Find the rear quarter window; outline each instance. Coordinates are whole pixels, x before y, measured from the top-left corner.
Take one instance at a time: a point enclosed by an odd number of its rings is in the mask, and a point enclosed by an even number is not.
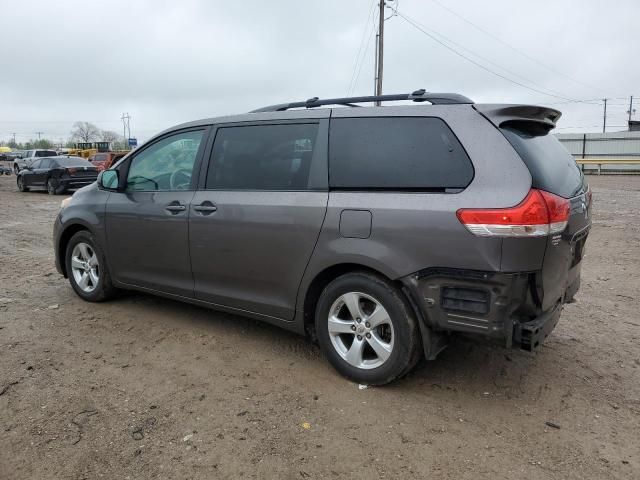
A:
[[[372,118],[342,118],[332,120],[330,130],[329,174],[331,187],[339,189],[376,189],[383,190],[444,191],[448,189],[464,189],[474,177],[473,166],[463,147],[446,123],[439,118],[425,117],[376,117]]]
[[[532,180],[532,187],[550,192],[565,198],[571,198],[582,193],[584,189],[584,177],[575,160],[556,138],[545,129],[538,129],[526,122],[509,122],[502,125],[500,129],[527,166],[531,174]]]

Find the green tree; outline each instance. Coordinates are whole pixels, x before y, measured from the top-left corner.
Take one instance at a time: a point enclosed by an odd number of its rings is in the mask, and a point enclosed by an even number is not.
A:
[[[38,139],[40,140],[32,141],[33,145],[33,148],[44,149],[50,149],[54,146],[53,142],[47,139]]]

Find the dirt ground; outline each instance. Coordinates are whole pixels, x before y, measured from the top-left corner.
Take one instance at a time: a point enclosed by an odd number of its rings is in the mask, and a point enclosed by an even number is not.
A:
[[[141,294],[128,294],[106,304],[85,304],[55,270],[51,240],[52,224],[62,198],[38,192],[18,193],[14,176],[0,178],[0,479],[280,478],[285,479],[328,478],[559,479],[640,479],[640,177],[589,177],[595,195],[594,226],[587,245],[582,288],[576,304],[567,305],[558,326],[537,354],[504,350],[457,339],[436,361],[422,364],[406,378],[387,387],[362,389],[335,373],[316,347],[305,339],[255,321]]]

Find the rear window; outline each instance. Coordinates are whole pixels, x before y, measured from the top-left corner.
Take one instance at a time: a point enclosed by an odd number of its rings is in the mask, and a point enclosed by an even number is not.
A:
[[[52,150],[38,150],[35,152],[35,156],[38,157],[44,157],[57,156],[57,152]]]
[[[532,187],[547,191],[566,198],[571,198],[583,192],[584,177],[574,159],[556,138],[544,129],[536,129],[534,125],[529,125],[525,122],[512,122],[501,125],[501,130],[511,144],[527,166],[532,176]]]
[[[65,158],[59,158],[55,160],[56,164],[60,167],[93,167],[93,165],[88,161],[78,157],[67,157]]]
[[[448,189],[462,190],[471,182],[474,172],[471,161],[460,143],[445,122],[438,118],[422,117],[407,118],[397,117],[377,117],[373,118],[349,118],[332,120],[330,130],[330,187],[341,189],[359,189],[444,191]]]

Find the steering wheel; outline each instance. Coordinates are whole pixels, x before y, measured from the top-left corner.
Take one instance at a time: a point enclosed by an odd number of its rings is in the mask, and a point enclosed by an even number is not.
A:
[[[183,168],[174,171],[171,175],[169,180],[170,188],[173,190],[184,190],[190,187],[191,179],[191,171]]]

